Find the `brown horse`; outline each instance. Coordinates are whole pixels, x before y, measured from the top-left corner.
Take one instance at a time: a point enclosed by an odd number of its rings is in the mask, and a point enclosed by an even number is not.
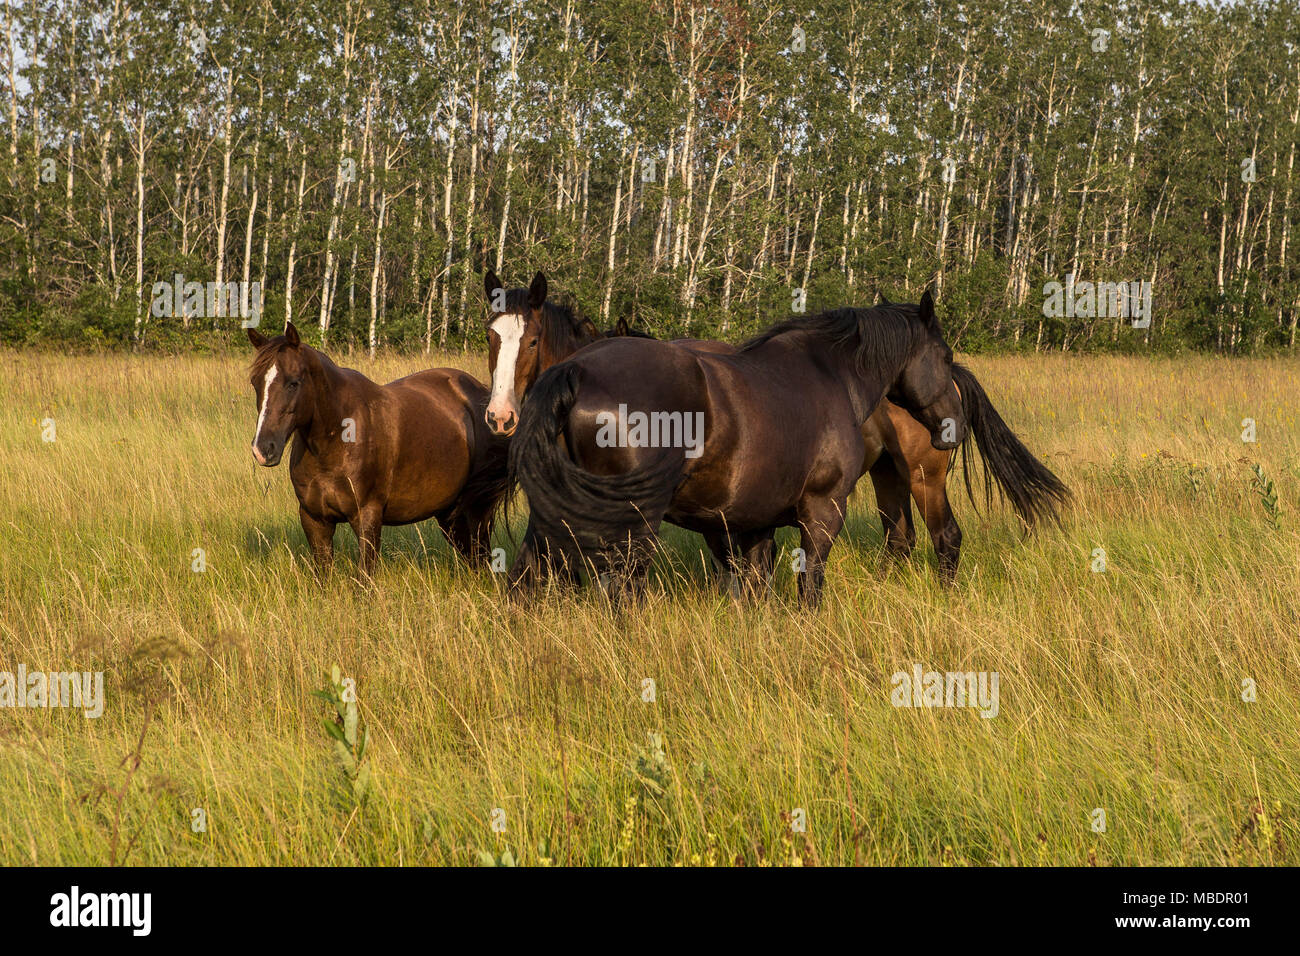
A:
[[[945,486],[954,453],[933,448],[923,427],[907,411],[885,400],[864,427],[864,472],[870,475],[886,539],[886,552],[892,557],[906,560],[915,543],[916,535],[910,498],[914,500],[930,535],[936,553],[941,579],[950,584],[956,577],[963,534],[954,517]],[[1008,501],[1028,527],[1045,518],[1059,521],[1059,511],[1070,496],[1065,484],[1026,448],[993,406],[974,374],[967,367],[954,363],[953,375],[983,467],[983,499],[991,506],[995,488]],[[976,504],[971,442],[960,446],[967,497]]]
[[[886,540],[886,554],[905,561],[914,546],[916,534],[909,494],[916,503],[933,543],[942,581],[953,582],[958,567],[962,532],[953,515],[945,487],[954,452],[932,448],[925,429],[904,410],[885,399],[862,429],[866,451],[864,470],[871,478]],[[983,465],[983,495],[986,505],[991,505],[995,487],[1029,527],[1046,517],[1058,521],[1060,509],[1069,498],[1068,488],[1028,450],[1000,416],[972,372],[964,366],[954,364],[954,377]],[[976,504],[970,442],[960,446],[967,497]],[[891,305],[882,294],[878,305]]]
[[[661,519],[703,533],[713,542],[725,537],[729,558],[767,570],[776,527],[797,524],[801,533],[800,598],[810,606],[820,601],[826,557],[844,522],[848,497],[861,474],[865,451],[860,430],[885,395],[921,420],[935,449],[956,449],[966,437],[966,415],[952,377],[952,358],[927,291],[919,306],[847,308],[785,320],[731,352],[688,348],[641,338],[606,339],[581,350],[537,379],[510,451],[511,470],[530,500],[529,530],[510,573],[513,586],[531,586],[552,562],[624,574],[633,591],[641,587]]]
[[[249,339],[257,349],[249,375],[259,411],[251,452],[258,463],[269,468],[278,464],[291,435],[295,437],[289,471],[298,500],[301,523],[318,568],[329,569],[337,523],[348,522],[360,543],[360,572],[369,576],[379,552],[382,526],[414,523],[435,516],[454,548],[469,561],[478,562],[486,556],[495,513],[509,486],[505,443],[490,436],[482,420],[488,390],[468,373],[453,369],[425,370],[381,386],[356,371],[338,367],[325,354],[302,343],[292,322],[282,335],[269,339],[250,327]]]
[[[570,308],[547,301],[547,281],[542,272],[537,272],[529,288],[506,289],[494,272],[488,271],[484,278],[489,310],[487,321],[491,397],[485,412],[485,421],[494,434],[505,437],[512,435],[518,424],[522,398],[541,372],[571,355],[580,348],[602,337],[590,320],[578,318]]]
[[[870,475],[886,540],[886,553],[892,558],[905,561],[915,545],[916,533],[910,498],[916,502],[935,549],[941,580],[951,584],[959,566],[962,535],[947,494],[947,480],[954,452],[933,448],[928,430],[906,410],[883,398],[861,429],[865,453],[861,473]],[[1059,479],[1035,458],[999,416],[973,374],[963,366],[954,366],[954,378],[984,465],[984,499],[990,505],[995,487],[1029,526],[1046,517],[1054,519],[1069,493]],[[529,316],[529,337],[547,343],[535,359],[507,373],[491,352],[488,373],[495,384],[500,368],[521,400],[539,374],[593,341],[589,323],[575,321],[571,313],[547,308]],[[703,535],[720,571],[735,573],[742,565],[741,543],[717,531]],[[702,352],[734,353],[737,347],[718,341],[676,338],[671,344]],[[620,318],[603,336],[654,338]],[[767,542],[749,543],[751,571],[770,563]],[[967,494],[975,504],[970,442],[961,445]],[[507,294],[516,304],[526,300],[526,290],[516,289]],[[755,581],[732,578],[732,584],[754,586]],[[882,297],[879,305],[891,305]]]

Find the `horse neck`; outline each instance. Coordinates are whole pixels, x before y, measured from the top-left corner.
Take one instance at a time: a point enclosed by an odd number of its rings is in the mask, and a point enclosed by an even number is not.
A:
[[[884,354],[874,353],[869,357],[865,368],[859,367],[855,356],[856,348],[833,345],[814,335],[796,332],[777,336],[753,350],[778,369],[789,362],[792,355],[805,358],[814,364],[829,370],[846,388],[859,426],[863,425],[900,375],[911,351],[900,345]]]
[[[304,346],[312,392],[310,406],[312,410],[310,420],[299,424],[298,430],[303,434],[309,445],[315,452],[329,435],[342,427],[342,420],[347,414],[344,401],[345,378],[342,371],[321,352]]]

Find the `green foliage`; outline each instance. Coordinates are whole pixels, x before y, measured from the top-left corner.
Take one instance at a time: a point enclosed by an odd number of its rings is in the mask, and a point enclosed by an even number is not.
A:
[[[1274,481],[1267,477],[1259,463],[1254,463],[1252,467],[1253,477],[1251,484],[1253,490],[1260,500],[1261,506],[1273,527],[1277,530],[1281,530],[1282,524],[1282,513]]]
[[[156,281],[260,281],[268,328],[290,317],[332,348],[459,349],[481,342],[482,272],[490,265],[513,284],[544,268],[554,289],[603,326],[622,316],[657,334],[738,339],[791,312],[794,289],[806,290],[809,309],[871,304],[880,288],[905,302],[936,286],[941,316],[960,350],[1257,353],[1295,349],[1300,287],[1293,242],[1300,230],[1295,139],[1297,0],[1150,4],[910,0],[906,3],[691,3],[663,8],[620,0],[561,5],[525,0],[508,5],[442,0],[413,12],[390,0],[289,0],[281,7],[224,3],[204,12],[200,45],[188,15],[165,6],[143,10],[71,4],[54,19],[47,3],[9,4],[16,70],[0,72],[18,132],[0,190],[0,344],[65,350],[242,348],[243,333],[229,317],[152,316],[148,308]],[[1117,319],[1044,317],[1042,285],[1070,273],[1085,281],[1152,281],[1154,317],[1145,331]]]
[[[497,856],[489,851],[480,849],[475,852],[480,866],[493,867],[513,867],[517,865],[513,852],[508,847]]]
[[[660,799],[668,795],[671,777],[671,770],[664,747],[662,734],[648,731],[648,746],[639,749],[634,764],[633,771],[635,779],[646,798]]]
[[[329,704],[334,711],[333,718],[322,721],[323,728],[334,744],[334,752],[343,780],[342,785],[335,785],[334,791],[349,806],[364,807],[370,795],[370,769],[367,757],[369,730],[360,720],[355,694],[343,681],[338,665],[334,665],[331,672],[331,684],[327,687],[312,693]]]

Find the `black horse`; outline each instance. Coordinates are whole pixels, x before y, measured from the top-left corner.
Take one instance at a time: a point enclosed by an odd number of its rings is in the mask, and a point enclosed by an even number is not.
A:
[[[956,449],[967,436],[966,416],[953,380],[953,360],[927,291],[919,304],[840,309],[781,322],[733,351],[702,351],[642,337],[615,337],[590,345],[537,378],[511,446],[511,470],[530,500],[530,526],[509,577],[515,587],[531,586],[551,563],[619,574],[633,590],[641,586],[661,520],[699,531],[741,565],[770,569],[776,527],[798,525],[804,569],[799,578],[800,597],[811,606],[820,601],[826,557],[844,522],[848,497],[862,471],[865,452],[861,428],[886,395],[924,425],[935,449]]]

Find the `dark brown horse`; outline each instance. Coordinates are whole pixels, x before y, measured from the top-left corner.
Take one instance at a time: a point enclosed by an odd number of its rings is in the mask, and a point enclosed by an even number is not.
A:
[[[734,568],[764,572],[770,568],[775,527],[797,524],[801,533],[800,596],[812,606],[820,599],[826,558],[840,530],[865,457],[861,429],[886,394],[924,424],[936,449],[956,449],[966,437],[966,416],[952,378],[952,359],[927,292],[920,305],[838,310],[784,321],[731,352],[692,348],[640,338],[607,339],[583,349],[538,378],[511,447],[511,468],[531,502],[529,529],[511,572],[512,585],[532,585],[550,562],[624,573],[634,589],[640,586],[661,519],[704,533],[716,557],[721,553]]]
[[[916,533],[910,498],[914,500],[933,543],[942,581],[952,583],[959,565],[962,535],[947,494],[947,479],[955,452],[933,448],[927,429],[901,407],[883,398],[863,427],[864,459],[862,473],[870,475],[890,557],[905,561],[915,545]],[[1029,526],[1046,517],[1055,519],[1069,492],[1056,476],[1032,455],[1003,420],[972,373],[963,366],[954,365],[954,377],[983,465],[983,498],[990,505],[995,487]],[[534,318],[539,337],[550,344],[524,374],[509,376],[521,398],[542,372],[592,341],[587,324],[578,322],[567,312],[547,309]],[[732,573],[740,564],[735,542],[722,533],[706,533],[707,542],[721,571]],[[672,343],[689,349],[726,353],[735,351],[734,345],[710,340],[678,339]],[[603,336],[654,338],[620,318]],[[970,441],[961,447],[967,496],[975,503]],[[754,585],[758,582],[732,578],[733,586]],[[490,376],[495,380],[499,363],[490,359]],[[511,292],[517,302],[525,296],[524,289]],[[762,547],[754,555],[763,557]]]
[[[486,556],[495,513],[507,490],[506,444],[490,435],[483,420],[488,390],[468,373],[448,368],[423,371],[381,386],[356,371],[338,367],[325,354],[303,343],[291,322],[282,335],[269,339],[250,327],[249,338],[257,349],[250,375],[259,413],[251,450],[258,463],[269,468],[279,463],[290,436],[294,436],[289,473],[299,501],[300,521],[318,566],[326,571],[333,558],[333,537],[338,523],[347,521],[360,541],[360,572],[370,575],[379,551],[382,527],[436,518],[454,547],[466,559],[476,563]]]
[[[930,534],[943,581],[954,581],[959,561],[962,532],[954,517],[947,494],[946,483],[954,452],[934,448],[924,427],[900,407],[884,399],[863,428],[865,450],[864,473],[870,474],[885,535],[887,554],[905,560],[915,545],[916,534],[909,496],[915,501]],[[1044,518],[1059,519],[1059,511],[1070,495],[1065,485],[1028,450],[1000,416],[971,370],[954,364],[954,377],[983,466],[983,498],[991,506],[994,487],[1009,501],[1028,527]],[[965,486],[969,499],[976,503],[970,442],[961,445]],[[890,302],[881,295],[879,305],[888,306]]]

